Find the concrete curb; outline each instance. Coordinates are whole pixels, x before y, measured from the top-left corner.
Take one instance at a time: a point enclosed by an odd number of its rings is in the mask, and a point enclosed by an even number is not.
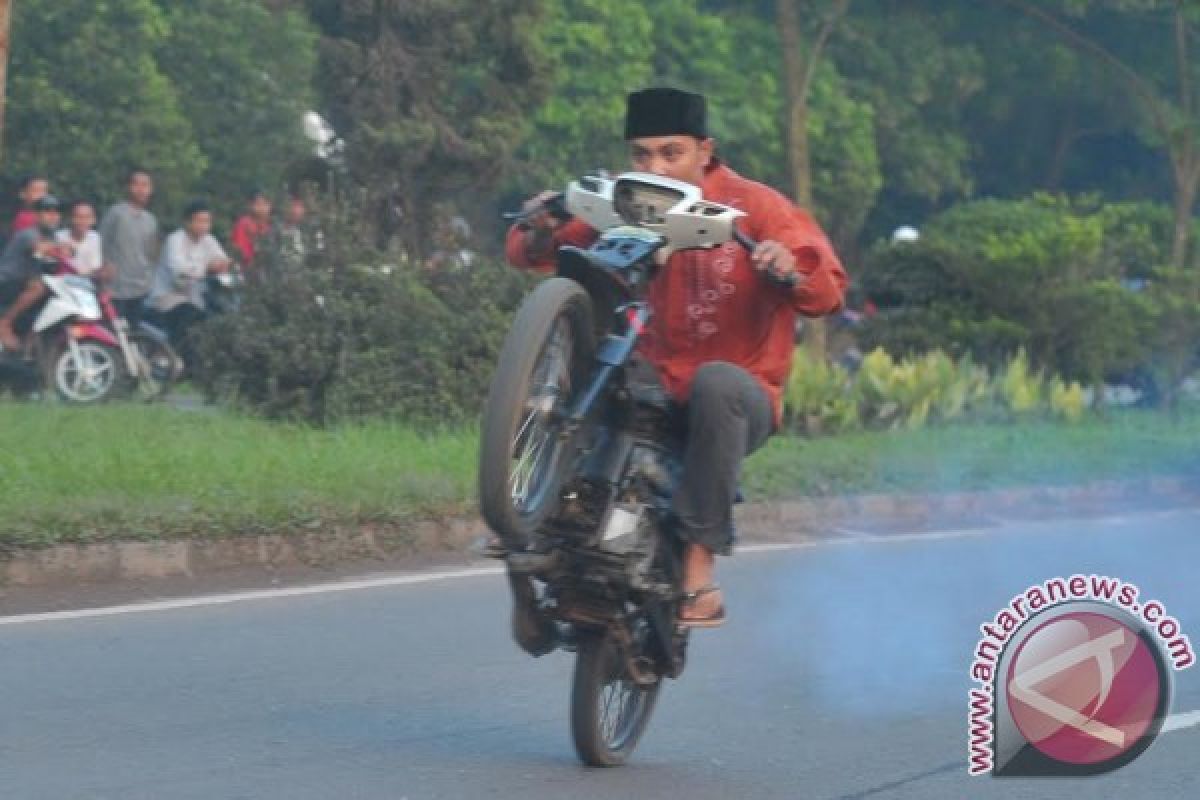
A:
[[[416,556],[464,554],[485,528],[477,517],[422,520],[406,527],[367,526],[292,534],[272,534],[159,541],[121,541],[16,550],[0,563],[0,587],[28,587],[83,583],[107,583],[148,578],[195,577],[245,567],[276,569],[298,566],[318,567],[361,563],[365,565]],[[999,514],[1026,517],[1087,512],[1116,503],[1145,507],[1159,504],[1171,506],[1200,505],[1200,483],[1172,476],[1129,481],[1106,481],[1068,487],[1040,487],[924,495],[879,494],[817,498],[739,506],[736,516],[741,541],[801,541],[821,538],[843,526],[893,520],[911,528],[932,525],[971,527]]]

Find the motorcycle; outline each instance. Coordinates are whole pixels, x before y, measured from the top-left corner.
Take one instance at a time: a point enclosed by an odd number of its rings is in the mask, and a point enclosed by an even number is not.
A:
[[[51,389],[66,402],[83,405],[102,402],[135,387],[145,399],[155,399],[163,396],[179,372],[179,359],[170,348],[163,333],[145,322],[133,331],[118,314],[107,294],[99,295],[91,279],[62,270],[58,260],[45,259],[41,279],[47,289],[47,297],[33,320],[32,333],[23,353],[3,353],[9,363],[34,364],[38,374],[30,383]]]
[[[682,543],[672,532],[671,497],[679,476],[685,430],[653,368],[637,354],[637,345],[653,313],[646,300],[647,286],[675,250],[717,247],[732,239],[751,251],[756,244],[734,227],[742,211],[704,200],[699,187],[651,174],[629,173],[615,177],[591,176],[580,179],[536,210],[506,216],[517,221],[542,212],[581,218],[601,233],[591,248],[564,246],[557,251],[557,275],[542,282],[523,302],[503,345],[483,413],[479,473],[482,518],[504,543],[506,571],[520,613],[513,618],[517,644],[536,657],[560,648],[576,652],[570,711],[573,743],[582,762],[595,766],[616,766],[627,761],[646,727],[664,680],[680,678],[685,666],[689,629],[676,621],[682,599]],[[771,276],[791,286],[794,276]]]
[[[208,275],[205,279],[205,293],[207,310],[210,315],[221,315],[234,313],[241,307],[241,297],[246,281],[245,277],[238,263],[233,263],[226,272]]]

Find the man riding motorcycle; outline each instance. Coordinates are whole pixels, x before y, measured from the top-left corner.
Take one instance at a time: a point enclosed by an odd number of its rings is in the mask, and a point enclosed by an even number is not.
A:
[[[689,250],[674,253],[649,288],[649,301],[654,310],[642,348],[686,421],[688,433],[680,484],[673,498],[676,533],[687,543],[684,558],[684,602],[678,623],[695,627],[715,627],[725,620],[724,602],[713,578],[715,554],[731,555],[733,536],[732,511],[742,459],[759,448],[782,423],[782,390],[792,363],[796,313],[812,317],[833,313],[842,306],[847,276],[828,239],[810,215],[767,186],[739,176],[715,156],[715,141],[708,135],[704,97],[672,88],[649,88],[628,96],[625,132],[634,169],[691,183],[702,188],[705,198],[745,211],[741,230],[759,243],[752,254],[733,242],[709,251]],[[551,272],[558,247],[565,245],[588,247],[599,233],[580,220],[563,221],[548,211],[513,227],[507,235],[506,254],[513,266]],[[530,211],[546,203],[548,191],[525,204]],[[779,280],[795,273],[794,286]],[[516,614],[527,613],[518,598]]]
[[[21,349],[23,336],[32,320],[32,315],[48,292],[42,281],[44,266],[70,256],[73,250],[70,244],[56,241],[55,236],[61,217],[59,201],[53,195],[44,195],[33,204],[37,223],[18,232],[0,255],[0,349],[15,353]]]

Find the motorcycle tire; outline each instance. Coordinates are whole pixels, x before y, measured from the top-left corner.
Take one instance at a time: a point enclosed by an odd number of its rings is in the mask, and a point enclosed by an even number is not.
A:
[[[556,276],[541,283],[523,302],[503,345],[490,388],[482,420],[478,482],[482,517],[510,550],[523,550],[533,535],[558,506],[570,444],[559,436],[554,414],[563,411],[587,378],[595,348],[591,298],[577,282]]]
[[[62,401],[75,405],[90,405],[102,403],[123,392],[128,377],[121,353],[111,346],[92,340],[78,341],[78,351],[84,363],[76,363],[75,352],[64,342],[58,343],[46,354],[44,365],[46,383]]]
[[[571,726],[573,741],[580,760],[588,766],[601,767],[619,766],[625,763],[634,750],[648,723],[661,687],[661,680],[648,686],[639,685],[630,678],[613,636],[605,631],[582,634],[578,645],[571,699]]]

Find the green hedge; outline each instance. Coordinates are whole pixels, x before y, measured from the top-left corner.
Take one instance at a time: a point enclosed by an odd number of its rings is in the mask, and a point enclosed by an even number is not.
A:
[[[1154,375],[1169,398],[1194,364],[1200,333],[1200,287],[1197,268],[1166,270],[1171,232],[1171,210],[1151,204],[1100,205],[1090,198],[1068,199],[1041,195],[1018,201],[985,200],[954,207],[929,222],[918,242],[880,244],[869,253],[859,277],[863,290],[881,310],[862,330],[864,349],[879,347],[909,357],[937,349],[996,368],[1023,349],[1038,369],[1092,385],[1140,372]]]
[[[473,267],[435,272],[404,264],[392,267],[300,268],[247,288],[239,313],[213,318],[199,330],[197,382],[207,395],[273,418],[321,424],[372,417],[396,418],[427,426],[459,422],[477,417],[511,316],[530,286],[530,277],[495,262],[476,262]]]

